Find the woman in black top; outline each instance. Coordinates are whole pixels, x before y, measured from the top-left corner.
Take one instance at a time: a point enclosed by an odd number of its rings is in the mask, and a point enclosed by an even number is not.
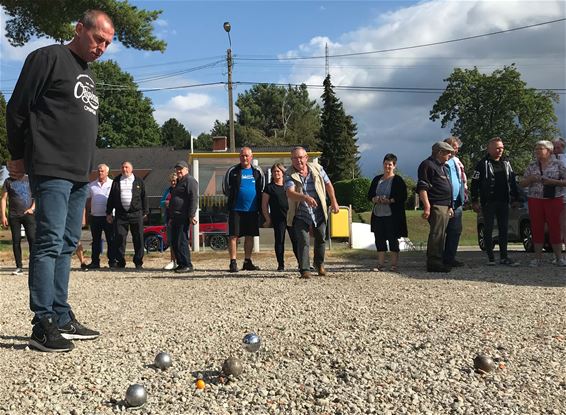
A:
[[[293,246],[293,251],[297,257],[295,238],[291,228],[287,226],[287,220],[288,202],[284,187],[284,180],[285,168],[281,163],[276,163],[271,167],[272,178],[271,182],[265,187],[262,197],[262,212],[265,219],[264,227],[273,226],[275,243],[274,247],[278,263],[278,271],[284,271],[284,254],[285,232],[287,230]]]
[[[383,169],[384,173],[375,177],[372,182],[368,194],[368,199],[374,203],[371,220],[371,229],[375,236],[375,240],[378,256],[378,262],[377,271],[384,270],[385,254],[387,250],[387,241],[391,255],[391,262],[390,271],[397,272],[399,253],[399,238],[408,236],[407,224],[404,206],[407,196],[407,189],[404,180],[399,176],[395,174],[395,170],[397,158],[394,154],[389,153],[385,155],[383,162]]]

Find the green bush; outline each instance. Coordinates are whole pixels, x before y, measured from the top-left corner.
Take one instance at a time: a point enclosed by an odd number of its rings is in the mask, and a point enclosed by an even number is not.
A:
[[[371,182],[368,178],[362,177],[354,179],[336,182],[334,185],[336,196],[338,203],[345,206],[352,205],[352,209],[355,211],[360,212],[371,210],[372,206],[371,202],[367,200],[367,195]]]

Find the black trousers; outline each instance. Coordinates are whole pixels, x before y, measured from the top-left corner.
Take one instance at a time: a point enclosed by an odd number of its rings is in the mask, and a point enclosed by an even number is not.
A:
[[[170,231],[171,233],[171,240],[170,245],[173,247],[178,266],[193,268],[193,267],[189,245],[189,223],[185,220],[184,222],[176,221],[171,221]]]
[[[36,228],[34,215],[29,215],[25,215],[20,217],[14,217],[10,216],[8,220],[12,236],[13,252],[16,264],[16,268],[22,268],[21,234],[21,226],[23,225],[28,242],[30,253],[35,239]]]
[[[113,241],[114,237],[113,226],[106,221],[106,216],[92,216],[91,214],[89,221],[90,229],[92,237],[92,247],[91,264],[96,265],[100,265],[100,257],[102,246],[102,232],[105,235],[107,247],[107,255],[109,263],[110,264],[115,262],[114,256]]]
[[[133,212],[126,215],[117,215],[114,219],[114,257],[118,266],[124,266],[126,262],[125,259],[126,243],[128,230],[131,232],[134,249],[134,254],[133,261],[136,266],[141,266],[143,263],[144,250],[143,243],[143,216],[141,211],[137,212]]]
[[[497,201],[498,202],[489,202],[481,206],[482,211],[484,218],[484,243],[489,260],[494,258],[494,247],[492,234],[494,223],[494,219],[497,219],[498,229],[498,240],[500,255],[500,259],[507,259],[508,235],[509,207],[509,203]]]
[[[298,261],[297,249],[296,242],[295,233],[291,227],[288,227],[285,220],[277,222],[272,222],[273,229],[274,233],[274,247],[279,267],[280,266],[284,266],[285,237],[286,230],[289,235],[291,241],[294,254]]]

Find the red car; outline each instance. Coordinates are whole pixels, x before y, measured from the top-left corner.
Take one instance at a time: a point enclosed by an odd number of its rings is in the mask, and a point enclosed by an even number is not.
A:
[[[214,250],[226,250],[228,246],[228,216],[225,214],[211,213],[201,213],[199,216],[199,222],[201,236],[204,240],[206,246],[210,246]],[[149,226],[144,228],[144,247],[149,252],[165,251],[169,246],[169,242],[167,238],[166,226],[162,225]],[[189,241],[192,241],[192,227]]]

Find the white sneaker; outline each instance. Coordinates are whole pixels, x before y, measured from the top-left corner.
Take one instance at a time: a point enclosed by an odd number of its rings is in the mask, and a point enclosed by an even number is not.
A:
[[[539,267],[541,265],[541,261],[538,259],[534,259],[530,261],[529,266],[532,267]]]
[[[23,269],[21,268],[16,268],[12,273],[12,275],[22,275],[23,273]]]
[[[566,260],[563,258],[559,258],[554,260],[553,259],[553,264],[560,267],[566,267]]]
[[[176,266],[177,265],[175,261],[171,261],[171,262],[167,264],[164,268],[164,270],[173,270]]]

